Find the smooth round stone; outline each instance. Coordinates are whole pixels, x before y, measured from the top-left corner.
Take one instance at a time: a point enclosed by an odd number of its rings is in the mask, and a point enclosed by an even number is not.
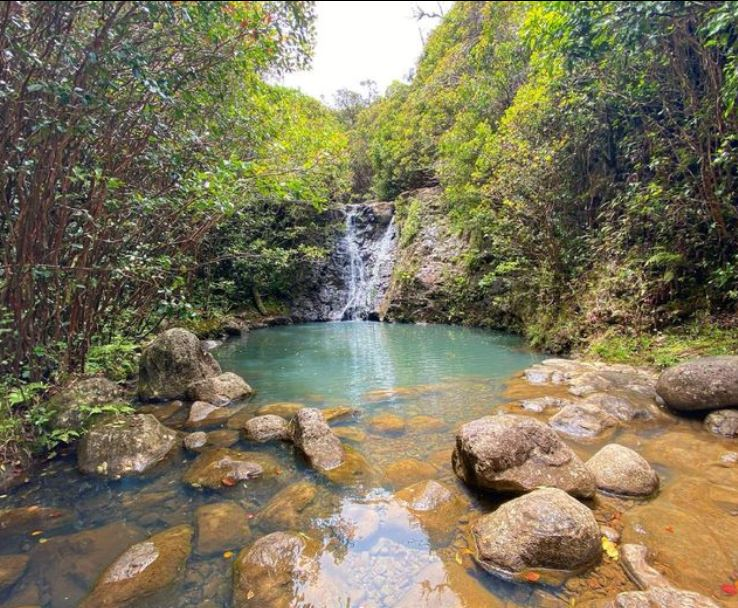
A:
[[[713,434],[723,437],[734,438],[738,437],[738,410],[732,409],[725,409],[711,412],[706,418],[704,422],[705,429]]]
[[[626,496],[648,496],[654,493],[659,488],[659,478],[656,472],[646,460],[633,450],[617,444],[608,444],[601,449],[587,461],[586,465],[593,474],[598,489],[608,493]]]

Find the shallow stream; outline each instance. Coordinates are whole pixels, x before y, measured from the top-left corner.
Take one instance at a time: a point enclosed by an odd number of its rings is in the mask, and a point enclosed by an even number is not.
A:
[[[519,339],[505,334],[455,327],[346,322],[268,328],[226,343],[214,352],[224,370],[239,373],[257,392],[230,423],[210,429],[213,444],[266,453],[277,461],[280,474],[213,491],[186,487],[181,475],[195,455],[183,451],[178,460],[152,477],[108,481],[78,474],[72,455],[52,462],[37,479],[0,499],[0,508],[34,505],[51,511],[34,529],[0,529],[0,554],[27,554],[30,558],[24,577],[0,598],[0,606],[11,608],[35,604],[46,607],[76,606],[105,567],[132,543],[182,522],[196,526],[196,508],[213,502],[234,501],[246,510],[250,521],[247,544],[267,533],[290,526],[322,543],[319,573],[291,590],[293,606],[389,608],[399,606],[566,606],[584,590],[597,598],[612,597],[615,592],[633,588],[614,562],[561,588],[503,582],[476,568],[468,552],[463,524],[495,505],[465,489],[452,473],[450,459],[455,427],[523,397],[557,393],[562,387],[532,387],[513,377],[544,358],[526,349]],[[704,467],[699,459],[674,450],[701,450],[704,457],[717,461],[729,444],[702,437],[698,422],[668,420],[662,426],[628,429],[617,440],[634,448],[650,442],[641,452],[655,463],[666,485],[664,505],[669,519],[669,504],[689,500],[701,531],[712,521],[731,535],[736,546],[736,494],[720,493],[735,477],[736,469],[711,468],[704,474],[715,486],[707,489],[695,469]],[[296,404],[322,408],[348,406],[355,411],[330,423],[360,462],[354,476],[332,482],[311,471],[288,443],[259,445],[244,441],[232,427],[265,406],[288,411]],[[197,538],[182,581],[166,595],[135,605],[163,607],[217,607],[230,605],[232,551],[205,554]],[[396,490],[430,477],[463,494],[470,504],[458,521],[419,520],[394,497]],[[259,516],[277,493],[305,480],[318,488],[313,498],[298,509],[289,498],[275,509],[278,518]],[[619,501],[603,499],[595,508],[600,520],[626,508]],[[730,572],[705,573],[702,591],[714,589]],[[686,523],[675,539],[686,546],[696,541]],[[605,442],[572,446],[585,458]],[[164,423],[180,429],[186,415],[185,408]],[[668,488],[675,480],[692,488],[690,497]],[[682,525],[675,514],[673,522],[657,520],[667,529]],[[703,445],[715,446],[707,456]]]

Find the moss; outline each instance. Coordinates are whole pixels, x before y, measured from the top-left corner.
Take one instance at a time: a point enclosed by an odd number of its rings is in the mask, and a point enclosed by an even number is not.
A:
[[[702,356],[738,354],[738,327],[719,327],[717,324],[705,321],[653,334],[626,335],[620,330],[611,330],[592,339],[583,354],[610,362],[627,363],[639,365],[649,365],[662,368],[674,365],[680,362]]]

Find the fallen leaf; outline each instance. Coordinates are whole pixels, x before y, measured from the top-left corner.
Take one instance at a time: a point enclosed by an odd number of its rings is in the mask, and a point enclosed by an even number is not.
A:
[[[252,590],[249,590],[247,594],[247,598],[248,600],[253,599],[253,598],[255,594]]]
[[[228,487],[232,487],[236,485],[237,484],[237,480],[236,480],[232,477],[227,476],[222,478],[221,482],[224,486]]]
[[[670,533],[674,533],[674,529],[671,525],[664,527],[665,531],[666,531]]]
[[[42,534],[43,534],[43,530],[34,530],[36,531],[32,531],[31,534],[33,536],[38,536]]]
[[[725,583],[721,585],[721,590],[727,595],[732,597],[738,594],[738,588],[735,584],[729,583]]]
[[[540,578],[540,574],[536,572],[527,572],[524,576],[525,580],[529,582],[537,582]]]
[[[602,549],[606,553],[608,557],[614,560],[618,560],[619,556],[619,551],[617,547],[611,540],[604,536],[603,536],[601,540]]]
[[[230,559],[233,557],[234,553],[231,551],[226,551],[223,553],[223,557],[226,559]]]
[[[458,563],[456,564],[462,565],[462,559],[458,551],[455,555],[455,561]]]
[[[40,543],[38,544],[43,544],[47,542],[49,540],[45,538],[39,538],[38,542]]]

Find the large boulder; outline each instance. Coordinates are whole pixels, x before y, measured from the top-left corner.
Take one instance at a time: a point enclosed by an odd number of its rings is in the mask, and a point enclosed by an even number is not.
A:
[[[670,408],[680,411],[689,411],[738,407],[738,356],[719,356],[702,358],[672,367],[664,371],[658,379],[656,390],[658,394]]]
[[[316,576],[318,568],[317,558],[320,548],[318,543],[307,536],[284,532],[274,532],[259,539],[250,546],[240,552],[234,564],[233,575],[233,595],[232,604],[234,608],[284,608],[292,605],[300,586]]]
[[[225,372],[215,376],[198,380],[189,385],[186,392],[188,399],[195,401],[204,401],[212,403],[220,403],[224,401],[229,401],[242,399],[253,394],[253,390],[241,377],[234,373],[230,372]]]
[[[718,436],[733,438],[738,437],[738,410],[730,409],[712,411],[706,418],[704,422],[704,426],[709,432]]]
[[[625,496],[648,496],[654,493],[659,487],[659,478],[656,472],[646,460],[632,449],[616,444],[608,444],[601,449],[587,461],[586,465],[595,477],[597,488],[605,492]]]
[[[547,426],[529,417],[513,415],[497,415],[484,417],[462,425],[456,434],[456,444],[452,459],[453,468],[457,476],[468,485],[482,489],[498,492],[528,492],[542,486],[558,488],[575,496],[590,497],[594,495],[595,489],[594,477],[570,448]]]
[[[188,386],[195,382],[221,374],[221,368],[212,355],[204,350],[198,338],[189,331],[179,328],[172,328],[161,333],[143,351],[140,359],[138,393],[141,400],[185,399]]]
[[[175,431],[163,425],[150,413],[105,417],[93,425],[85,436],[80,440],[77,452],[79,469],[84,473],[116,477],[145,473],[164,461],[178,449],[180,441]]]
[[[270,414],[253,417],[244,423],[243,430],[244,438],[251,441],[262,443],[274,440],[289,441],[291,437],[288,422],[280,416]]]
[[[142,542],[132,545],[109,566],[102,575],[91,592],[80,604],[80,608],[88,608],[137,606],[144,599],[170,586],[184,570],[191,551],[192,528],[188,525],[180,525],[163,531]]]
[[[473,524],[472,533],[476,548],[475,558],[482,568],[493,574],[511,578],[530,569],[543,569],[570,572],[578,571],[597,562],[602,552],[599,526],[592,512],[585,506],[561,490],[554,488],[543,488],[505,503],[495,511],[480,518]]]
[[[294,443],[304,455],[310,466],[322,471],[327,471],[337,468],[344,462],[345,456],[344,450],[339,439],[334,434],[324,419],[321,411],[314,408],[302,408],[290,422],[290,431]]]
[[[89,415],[85,412],[86,408],[112,403],[118,403],[124,401],[125,393],[119,385],[104,377],[97,376],[76,380],[63,388],[46,402],[46,407],[52,414],[51,424],[56,428],[65,429],[72,429],[80,427],[86,420]]]

